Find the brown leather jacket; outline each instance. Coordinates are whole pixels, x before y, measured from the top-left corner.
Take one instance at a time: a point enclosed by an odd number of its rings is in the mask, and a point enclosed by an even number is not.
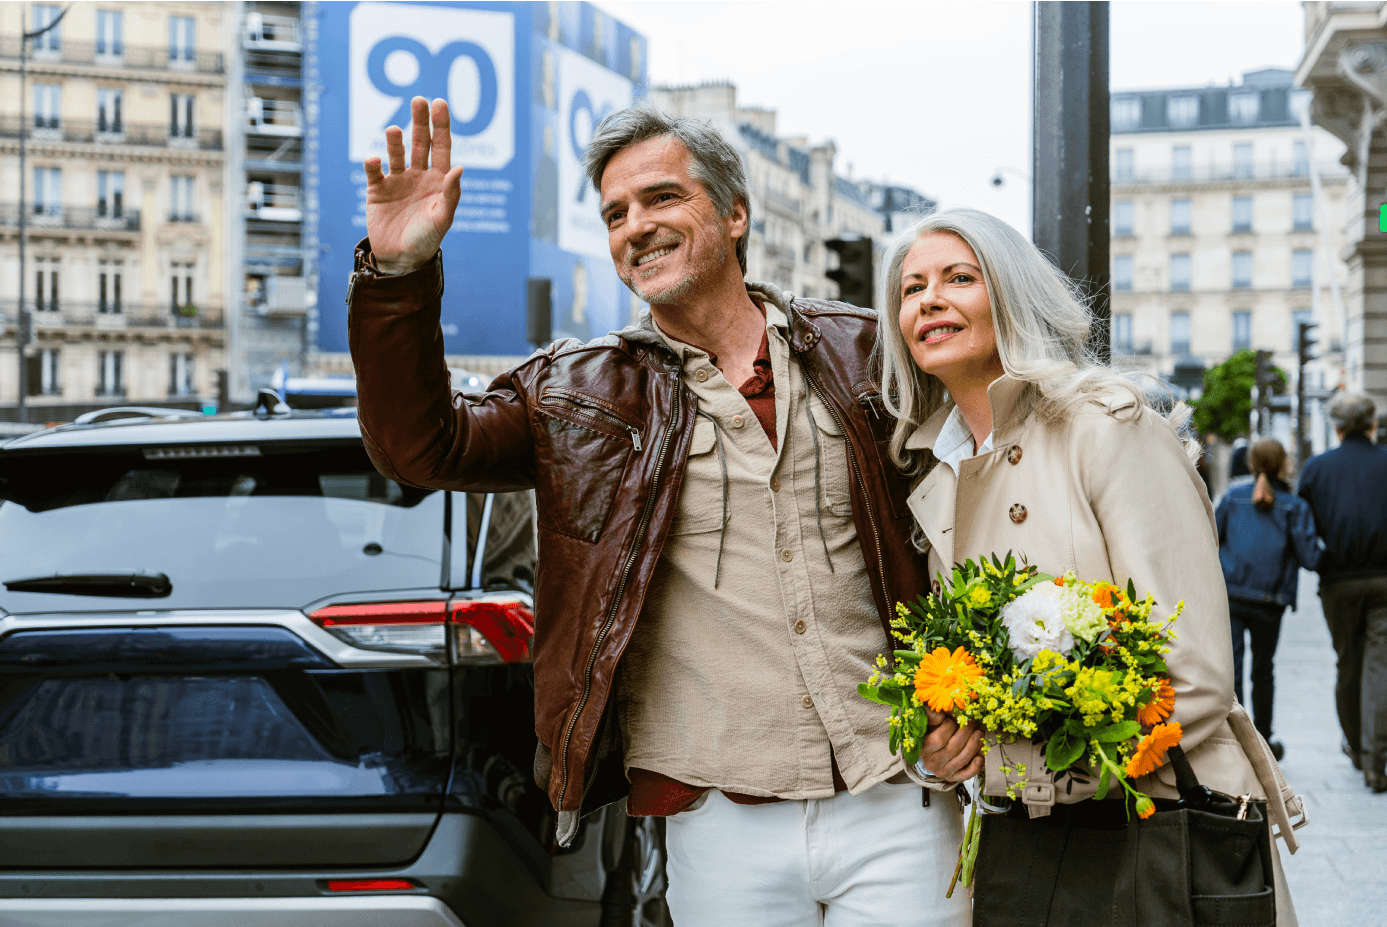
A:
[[[606,711],[619,660],[637,621],[676,509],[695,421],[696,397],[683,386],[676,358],[656,334],[630,328],[584,344],[571,339],[553,344],[496,379],[483,396],[467,396],[451,391],[439,321],[444,281],[439,258],[424,269],[398,277],[376,277],[366,265],[363,241],[348,294],[350,347],[358,383],[358,412],[366,448],[382,474],[409,485],[450,490],[503,491],[536,488],[539,539],[535,602],[536,774],[559,812],[587,811],[625,794],[618,733]],[[766,284],[748,284],[748,290],[779,305],[790,320],[790,343],[811,388],[818,392],[847,435],[853,514],[883,627],[882,650],[889,651],[889,623],[896,601],[911,601],[929,588],[926,560],[911,547],[907,483],[890,464],[885,446],[893,424],[882,408],[873,355],[876,313],[833,302],[795,298]]]

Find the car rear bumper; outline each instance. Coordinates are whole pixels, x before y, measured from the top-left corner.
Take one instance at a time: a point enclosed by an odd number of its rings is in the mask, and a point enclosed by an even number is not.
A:
[[[245,927],[248,923],[263,927],[446,927],[464,927],[463,923],[437,898],[406,895],[383,895],[372,897],[273,898],[173,898],[150,899],[108,898],[39,899],[0,899],[6,927],[155,927]]]

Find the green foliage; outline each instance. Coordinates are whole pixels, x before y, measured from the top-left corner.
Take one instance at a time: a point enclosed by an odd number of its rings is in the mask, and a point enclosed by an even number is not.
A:
[[[1243,350],[1231,356],[1224,362],[1205,372],[1202,398],[1192,404],[1194,408],[1193,423],[1199,434],[1214,434],[1227,443],[1249,432],[1251,407],[1251,391],[1256,382],[1256,353],[1250,350]],[[1279,381],[1277,391],[1284,391],[1288,382],[1285,371],[1280,368],[1273,368]]]

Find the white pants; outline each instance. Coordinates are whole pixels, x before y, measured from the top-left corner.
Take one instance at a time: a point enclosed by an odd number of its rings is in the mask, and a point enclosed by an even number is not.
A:
[[[676,927],[968,927],[972,919],[967,889],[958,885],[951,899],[944,898],[956,864],[963,819],[957,800],[951,793],[932,793],[930,808],[922,807],[922,791],[919,785],[882,783],[855,797],[844,791],[833,797],[747,806],[734,803],[712,789],[693,807],[667,819],[667,900]]]

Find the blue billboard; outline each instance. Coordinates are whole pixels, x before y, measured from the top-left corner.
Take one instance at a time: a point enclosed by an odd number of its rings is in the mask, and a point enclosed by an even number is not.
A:
[[[394,124],[408,129],[408,101],[415,95],[448,100],[452,114],[453,163],[464,165],[461,200],[442,250],[446,283],[441,322],[447,354],[524,355],[532,348],[525,340],[526,278],[547,276],[552,282],[554,337],[592,338],[628,324],[641,305],[619,280],[612,266],[594,192],[582,179],[581,158],[595,125],[607,114],[646,94],[646,40],[588,3],[376,2],[317,4],[319,100],[316,177],[320,243],[318,350],[347,351],[345,294],[355,243],[366,234],[364,158],[384,155],[384,128]]]

